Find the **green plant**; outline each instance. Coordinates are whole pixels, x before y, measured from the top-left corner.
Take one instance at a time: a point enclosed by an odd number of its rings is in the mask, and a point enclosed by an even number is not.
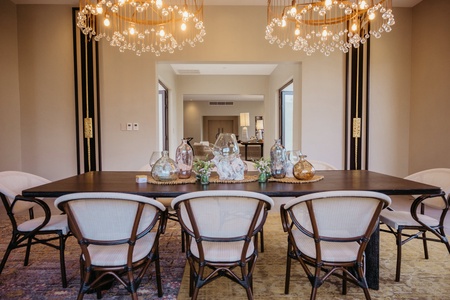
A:
[[[263,157],[262,157],[259,159],[254,161],[256,169],[261,173],[265,173],[268,176],[270,176],[271,172],[270,163],[270,159],[266,159]]]
[[[206,160],[202,160],[197,158],[197,159],[194,160],[193,167],[194,172],[198,175],[210,175],[212,169],[215,165],[212,161]]]

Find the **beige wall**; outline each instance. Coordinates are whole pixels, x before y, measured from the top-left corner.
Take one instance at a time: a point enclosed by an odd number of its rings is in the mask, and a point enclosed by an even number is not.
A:
[[[158,121],[157,80],[162,78],[170,90],[171,148],[173,152],[183,134],[182,120],[183,112],[180,79],[168,70],[158,66],[165,63],[228,62],[256,62],[297,63],[299,72],[288,75],[281,70],[273,74],[268,83],[267,97],[265,101],[266,139],[271,140],[277,135],[276,91],[291,75],[294,79],[298,134],[297,144],[310,158],[326,160],[339,167],[343,165],[344,71],[344,55],[336,52],[329,57],[318,55],[308,57],[302,53],[269,45],[264,38],[266,15],[265,7],[214,7],[205,7],[205,21],[207,32],[204,43],[173,54],[164,54],[158,58],[149,53],[139,57],[131,53],[121,53],[104,42],[100,42],[100,57],[103,170],[129,170],[138,168],[147,162],[150,151],[159,146]],[[0,62],[8,71],[8,78],[2,77],[0,97],[2,113],[0,170],[20,169],[53,179],[65,177],[76,173],[72,37],[71,7],[62,5],[15,6],[8,0],[0,0],[1,15],[7,13],[8,26],[0,26],[0,34],[11,46],[2,42]],[[410,171],[437,166],[450,167],[447,136],[449,123],[443,114],[448,111],[448,85],[443,81],[448,79],[449,61],[445,50],[449,39],[442,38],[434,44],[445,43],[431,52],[424,42],[428,39],[421,26],[430,27],[445,36],[447,27],[443,24],[426,25],[427,19],[446,20],[434,16],[444,11],[448,12],[448,0],[425,0],[414,9],[394,9],[398,20],[392,32],[372,41],[371,110],[373,114],[370,139],[371,153],[370,169],[405,177]],[[120,129],[120,124],[126,122],[140,122],[140,131],[125,132]],[[17,19],[17,36],[11,27]],[[411,127],[408,123],[407,110],[411,111]],[[5,142],[14,146],[14,150],[4,148]],[[414,47],[410,53],[407,48],[410,42]],[[15,124],[14,130],[4,124]]]
[[[449,137],[450,129],[449,115],[450,111],[450,58],[449,54],[450,44],[449,26],[448,22],[450,13],[450,0],[424,0],[413,9],[412,42],[412,75],[411,96],[410,133],[409,146],[410,150],[409,167],[410,172],[436,167],[450,167],[450,141]]]
[[[17,28],[17,11],[16,6],[7,0],[0,0],[0,34],[2,37],[2,42],[0,42],[0,129],[0,170],[20,170],[22,166],[21,159],[21,142],[20,137],[21,133],[20,114],[19,74],[18,61]]]
[[[369,165],[372,170],[403,177],[408,174],[409,146],[409,134],[410,122],[409,115],[411,96],[411,47],[412,37],[410,28],[412,24],[412,9],[395,9],[395,15],[396,23],[393,30],[388,34],[383,34],[380,40],[372,40],[370,54],[371,58],[370,71],[371,84],[370,88],[369,121],[370,138],[369,145]]]

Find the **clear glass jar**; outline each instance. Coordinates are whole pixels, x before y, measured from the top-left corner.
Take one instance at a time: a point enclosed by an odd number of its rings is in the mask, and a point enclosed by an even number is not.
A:
[[[152,169],[152,176],[154,180],[159,181],[173,181],[177,179],[178,177],[178,169],[176,164],[174,160],[169,157],[169,152],[165,150],[161,152],[162,156],[159,160],[157,160]]]
[[[189,178],[191,177],[193,161],[193,151],[192,147],[188,144],[188,139],[183,138],[181,144],[177,147],[176,152],[175,161],[177,165],[178,169],[178,178],[183,179]]]
[[[308,156],[304,155],[300,155],[299,160],[294,166],[294,177],[298,179],[299,180],[309,180],[313,178],[315,174],[315,170],[312,164],[305,159]]]
[[[271,147],[270,151],[271,167],[271,174],[273,178],[280,179],[285,177],[286,175],[285,167],[286,161],[286,152],[284,146],[281,145],[281,140],[279,139],[275,139],[275,144]]]

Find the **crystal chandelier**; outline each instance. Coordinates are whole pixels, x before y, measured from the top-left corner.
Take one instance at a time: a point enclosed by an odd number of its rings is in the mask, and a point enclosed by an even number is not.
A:
[[[268,20],[265,37],[271,44],[277,44],[281,49],[286,45],[297,51],[303,50],[308,56],[317,51],[327,56],[337,49],[347,53],[351,47],[357,48],[362,44],[366,43],[368,38],[372,35],[379,38],[383,32],[390,32],[392,27],[395,23],[392,7],[391,0],[268,0],[267,14]]]
[[[77,25],[83,33],[96,41],[105,38],[111,46],[119,47],[119,51],[131,50],[140,55],[145,52],[153,52],[157,57],[163,52],[173,53],[175,49],[181,50],[187,45],[194,47],[197,42],[203,42],[203,38],[206,33],[203,21],[203,0],[80,0],[80,8],[77,18]]]

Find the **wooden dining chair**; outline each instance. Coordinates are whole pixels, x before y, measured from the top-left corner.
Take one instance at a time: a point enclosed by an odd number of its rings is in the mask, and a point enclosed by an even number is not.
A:
[[[260,193],[230,190],[214,190],[188,193],[177,197],[172,201],[172,206],[177,212],[181,226],[188,235],[186,246],[186,254],[190,267],[190,288],[189,293],[192,299],[197,299],[200,288],[222,276],[230,279],[245,288],[248,299],[253,299],[253,274],[258,253],[257,248],[257,234],[264,225],[268,211],[274,204],[272,199]]]
[[[427,241],[439,242],[444,243],[450,254],[450,245],[444,229],[444,221],[449,208],[449,197],[444,191],[450,192],[450,168],[436,168],[418,172],[405,177],[405,179],[441,187],[442,193],[434,195],[420,195],[411,196],[412,205],[409,211],[398,211],[390,208],[382,212],[380,218],[381,224],[385,224],[387,229],[382,226],[380,230],[394,235],[396,239],[397,251],[397,257],[395,281],[400,281],[402,252],[402,246],[413,239],[421,239],[423,243],[424,255],[425,259],[429,259]],[[426,208],[435,210],[439,213],[437,217],[426,214]],[[432,236],[427,236],[428,231]]]
[[[364,252],[368,242],[377,225],[380,212],[391,203],[391,199],[386,195],[380,193],[364,191],[331,191],[310,194],[298,197],[284,204],[280,208],[283,230],[288,233],[288,241],[285,286],[285,294],[289,294],[289,289],[291,273],[291,260],[294,259],[298,261],[304,270],[312,286],[310,299],[316,299],[318,289],[332,274],[343,278],[343,285],[342,294],[346,294],[347,288],[347,281],[354,283],[363,289],[366,299],[371,299],[365,275]]]
[[[0,173],[0,196],[12,226],[12,235],[0,265],[0,274],[1,274],[12,250],[20,248],[26,247],[24,263],[24,267],[28,265],[32,245],[38,244],[42,244],[58,250],[59,254],[62,286],[67,287],[64,251],[66,239],[70,236],[70,232],[66,215],[60,214],[53,215],[47,203],[41,199],[21,196],[22,190],[33,187],[45,184],[51,181],[33,174],[17,171],[4,171]],[[45,216],[34,218],[39,209]],[[28,211],[28,220],[23,221],[21,216],[25,215]]]
[[[137,299],[137,291],[151,263],[155,263],[158,297],[163,296],[159,258],[159,236],[164,232],[167,220],[165,207],[154,199],[136,195],[121,193],[98,193],[75,193],[62,196],[56,199],[55,206],[67,213],[69,225],[81,249],[80,261],[81,283],[77,299],[82,299],[86,293],[96,292],[98,297],[101,298],[101,291],[107,283],[114,279],[124,286],[131,295],[133,299]]]

